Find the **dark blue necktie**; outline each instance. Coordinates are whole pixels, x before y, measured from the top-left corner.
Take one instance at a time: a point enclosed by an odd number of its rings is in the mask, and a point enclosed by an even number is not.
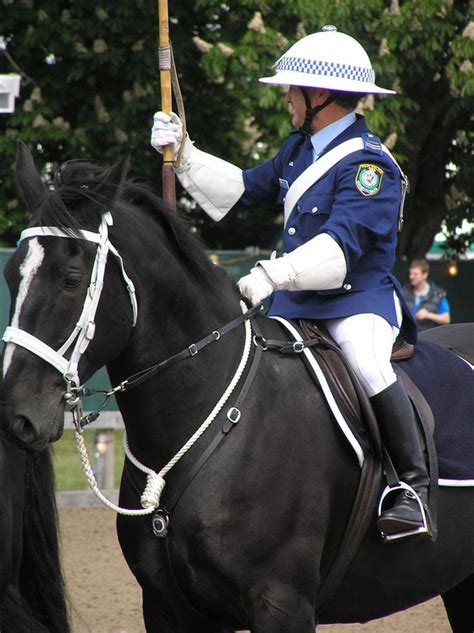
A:
[[[306,137],[304,141],[301,145],[301,148],[299,153],[294,161],[293,170],[293,179],[296,179],[308,166],[312,164],[313,160],[313,148],[310,137]]]

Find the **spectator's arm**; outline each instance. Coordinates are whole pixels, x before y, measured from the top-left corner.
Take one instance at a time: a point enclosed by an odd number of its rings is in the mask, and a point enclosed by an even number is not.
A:
[[[443,303],[442,301],[437,311],[444,310],[443,312],[436,312],[438,313],[431,312],[424,308],[422,308],[416,312],[416,319],[420,321],[427,319],[432,321],[438,325],[445,325],[450,323],[450,319],[449,304],[446,303],[443,307]]]
[[[439,314],[435,313],[427,313],[430,315],[426,318],[429,318],[438,325],[442,325],[449,324],[450,322],[450,313],[448,312],[447,312]]]

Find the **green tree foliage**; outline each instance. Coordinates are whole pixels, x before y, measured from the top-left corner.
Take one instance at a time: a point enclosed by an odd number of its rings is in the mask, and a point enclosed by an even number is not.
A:
[[[470,0],[241,0],[237,1],[193,0],[170,3],[170,31],[186,112],[188,133],[198,146],[240,166],[248,167],[272,156],[291,128],[284,94],[279,88],[259,84],[257,78],[270,74],[273,63],[297,39],[330,23],[362,42],[372,60],[379,85],[397,89],[396,97],[367,97],[361,105],[371,127],[392,150],[411,180],[412,190],[407,202],[405,227],[400,240],[400,253],[408,257],[424,255],[443,222],[452,247],[461,251],[474,236],[456,233],[464,218],[474,222],[473,198],[472,116],[474,96],[474,25]],[[0,57],[0,73],[22,71],[23,79],[15,115],[0,115],[0,235],[4,244],[13,244],[25,220],[25,209],[14,188],[13,169],[16,140],[27,141],[36,151],[38,164],[44,168],[45,182],[63,160],[87,157],[105,164],[132,148],[132,175],[161,187],[161,159],[148,145],[153,111],[160,109],[156,3],[149,0],[91,3],[84,0],[3,0],[1,31],[7,48]],[[210,247],[238,248],[251,244],[271,246],[279,228],[274,208],[244,214],[234,213],[217,226],[207,219],[178,188],[180,207]]]

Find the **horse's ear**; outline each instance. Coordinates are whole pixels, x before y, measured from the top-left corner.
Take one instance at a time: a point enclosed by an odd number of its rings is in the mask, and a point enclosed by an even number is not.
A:
[[[109,170],[106,180],[102,183],[99,190],[104,195],[110,200],[114,200],[117,196],[120,190],[122,184],[126,178],[129,169],[131,153],[129,151],[128,153],[120,157]]]
[[[46,189],[36,168],[31,151],[22,141],[17,142],[17,151],[15,171],[17,185],[21,194],[32,214],[41,204],[46,194]]]

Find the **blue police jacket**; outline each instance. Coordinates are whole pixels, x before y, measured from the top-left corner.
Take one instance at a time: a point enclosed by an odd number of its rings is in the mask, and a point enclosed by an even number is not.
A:
[[[401,198],[401,176],[399,168],[381,146],[380,140],[367,128],[364,117],[357,115],[356,121],[329,143],[321,155],[347,140],[361,136],[364,142],[364,149],[349,154],[330,169],[302,195],[289,217],[283,233],[281,255],[292,251],[320,233],[327,233],[337,240],[344,253],[347,267],[347,275],[340,289],[307,291],[275,291],[268,313],[291,319],[333,319],[364,313],[376,313],[398,328],[394,297],[394,291],[400,297],[403,313],[402,335],[409,342],[416,342],[416,325],[402,296],[399,282],[391,273],[396,257],[397,229]],[[245,191],[235,207],[250,209],[272,203],[281,212],[287,190],[295,180],[313,161],[311,143],[303,140],[299,132],[292,132],[275,156],[261,165],[243,172]]]

